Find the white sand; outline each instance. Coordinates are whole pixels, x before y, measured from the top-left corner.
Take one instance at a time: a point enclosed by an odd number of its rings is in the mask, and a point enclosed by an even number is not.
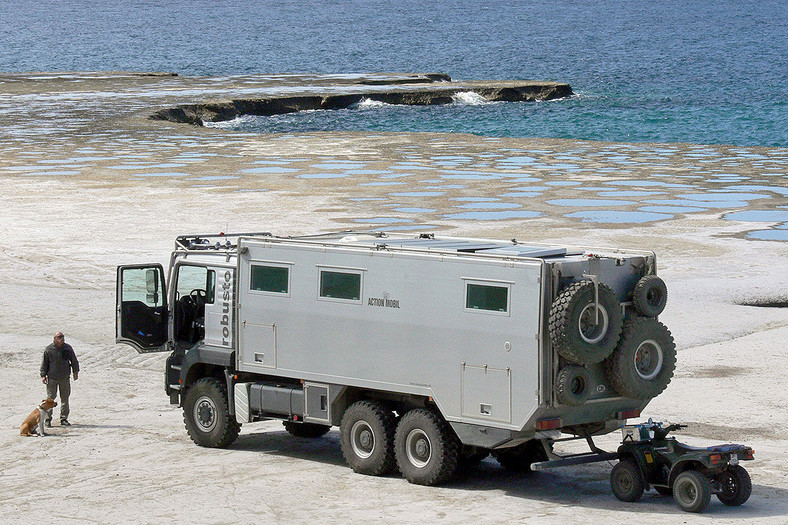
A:
[[[15,522],[124,522],[159,523],[166,520],[208,523],[318,521],[336,523],[373,519],[384,522],[501,523],[540,518],[571,523],[657,519],[670,523],[696,522],[707,518],[684,514],[671,500],[648,493],[636,504],[619,503],[608,490],[608,464],[568,468],[521,478],[504,472],[491,458],[447,487],[415,487],[398,477],[374,478],[355,475],[342,461],[336,430],[316,441],[291,438],[277,422],[248,424],[229,451],[197,448],[184,433],[181,410],[169,405],[163,391],[163,354],[139,356],[131,348],[113,344],[114,266],[119,263],[166,260],[175,232],[194,231],[196,201],[193,195],[161,195],[147,199],[148,214],[134,213],[134,228],[126,227],[133,213],[121,202],[94,208],[86,203],[98,196],[65,189],[58,191],[58,214],[40,214],[35,204],[49,191],[45,183],[25,185],[0,213],[8,244],[2,251],[2,329],[0,397],[4,400],[0,414],[2,458],[0,511]],[[788,508],[788,470],[786,466],[788,385],[785,369],[788,322],[785,310],[738,306],[732,303],[739,297],[768,297],[786,288],[785,244],[707,238],[709,231],[662,228],[649,234],[663,246],[678,246],[659,260],[670,291],[669,307],[661,318],[672,330],[680,348],[677,374],[665,393],[653,401],[644,414],[691,425],[684,435],[692,443],[743,442],[755,447],[757,460],[747,465],[755,483],[752,499],[741,508],[727,508],[714,500],[707,514],[720,522],[786,523]],[[37,374],[42,350],[56,329],[63,329],[80,357],[83,372],[73,386],[71,428],[53,427],[45,439],[18,437],[18,425],[45,393]],[[289,218],[271,210],[262,222],[279,232],[288,232]],[[681,255],[679,245],[706,242],[714,256]],[[637,232],[624,230],[608,235],[610,243],[622,244]],[[170,209],[169,222],[163,225],[155,210]],[[112,190],[101,190],[102,201],[112,200]],[[617,434],[600,441],[613,448]],[[199,230],[217,230],[217,224]]]

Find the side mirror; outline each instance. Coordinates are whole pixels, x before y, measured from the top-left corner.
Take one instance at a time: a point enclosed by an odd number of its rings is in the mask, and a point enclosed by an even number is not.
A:
[[[158,272],[154,269],[147,269],[146,272],[146,290],[148,294],[155,294],[159,291],[159,287]]]

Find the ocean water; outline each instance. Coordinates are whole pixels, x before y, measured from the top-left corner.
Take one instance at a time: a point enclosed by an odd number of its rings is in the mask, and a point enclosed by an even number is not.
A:
[[[571,83],[577,96],[555,102],[477,105],[467,101],[440,108],[400,108],[364,106],[348,110],[233,122],[240,129],[283,132],[319,130],[459,131],[495,136],[553,137],[626,142],[678,142],[788,147],[788,3],[784,1],[688,0],[533,1],[407,0],[275,0],[152,0],[101,2],[92,0],[3,2],[0,6],[0,72],[114,70],[172,71],[182,75],[222,75],[264,73],[444,72],[456,79],[545,79]]]

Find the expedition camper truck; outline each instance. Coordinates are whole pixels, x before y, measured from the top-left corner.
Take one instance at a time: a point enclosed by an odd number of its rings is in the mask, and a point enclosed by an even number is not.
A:
[[[381,476],[397,467],[410,482],[429,485],[449,480],[459,466],[493,454],[506,469],[524,470],[610,459],[611,455],[594,447],[592,436],[611,432],[642,410],[670,381],[675,365],[675,346],[669,331],[656,318],[664,307],[668,292],[657,273],[654,252],[574,248],[494,240],[366,232],[345,232],[312,236],[278,237],[268,233],[179,236],[170,260],[167,289],[161,264],[118,267],[116,338],[141,352],[168,351],[165,388],[171,403],[183,406],[185,426],[193,442],[205,447],[226,447],[235,441],[242,423],[281,418],[288,433],[303,437],[318,437],[338,425],[343,456],[355,472]],[[553,442],[563,439],[587,439],[591,452],[559,457],[553,450]]]

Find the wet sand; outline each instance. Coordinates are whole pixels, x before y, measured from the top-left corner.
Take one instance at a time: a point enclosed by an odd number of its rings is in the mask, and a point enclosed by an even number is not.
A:
[[[788,309],[743,304],[780,304],[788,297],[787,242],[759,240],[760,231],[781,233],[788,200],[785,178],[788,150],[678,144],[622,144],[540,139],[503,139],[451,134],[345,133],[258,135],[149,120],[151,112],[180,102],[244,91],[242,80],[99,75],[54,79],[42,74],[38,80],[0,77],[0,226],[4,241],[0,256],[0,382],[4,496],[0,511],[14,522],[39,520],[159,523],[167,518],[212,523],[267,520],[283,524],[311,520],[335,523],[373,519],[383,522],[487,523],[555,519],[571,523],[647,519],[679,524],[712,518],[723,523],[787,523],[788,472],[783,459],[788,446],[788,381],[782,369],[787,356]],[[443,488],[414,487],[399,477],[373,478],[356,475],[343,463],[336,430],[314,442],[290,437],[277,421],[247,425],[229,450],[207,450],[192,444],[183,428],[181,411],[169,404],[163,390],[164,355],[137,355],[130,347],[114,345],[114,279],[117,264],[167,261],[176,234],[228,231],[270,231],[282,235],[368,227],[574,244],[654,249],[670,295],[662,320],[671,330],[680,349],[676,374],[668,389],[648,406],[643,415],[691,425],[681,434],[689,443],[742,442],[755,447],[757,460],[748,464],[754,487],[752,499],[741,508],[728,508],[714,500],[706,516],[693,516],[679,511],[671,499],[648,493],[636,504],[621,503],[609,493],[607,464],[574,467],[522,477],[504,473],[491,458]],[[63,330],[83,363],[80,378],[73,386],[71,428],[53,427],[47,439],[19,438],[19,424],[45,394],[37,373],[42,350],[56,330]],[[615,448],[617,434],[601,439],[602,447]],[[285,89],[281,78],[265,89]],[[287,80],[301,87],[305,78]]]

